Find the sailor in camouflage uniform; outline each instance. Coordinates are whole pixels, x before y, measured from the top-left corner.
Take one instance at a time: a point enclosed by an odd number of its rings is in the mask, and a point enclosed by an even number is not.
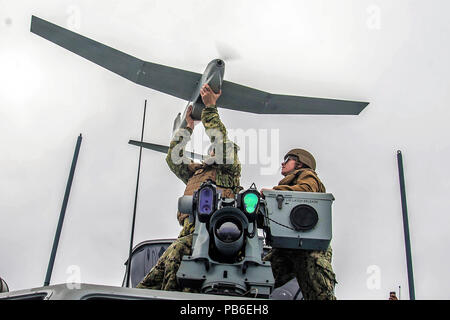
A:
[[[190,138],[196,124],[192,118],[192,105],[188,108],[186,116],[187,128],[178,130],[170,144],[166,160],[172,172],[186,184],[184,195],[192,195],[206,180],[213,180],[224,197],[231,198],[240,190],[240,179],[241,167],[237,154],[239,147],[228,139],[226,129],[220,119],[216,105],[216,103],[221,93],[215,94],[207,84],[202,87],[200,93],[205,107],[202,112],[201,119],[211,143],[209,155],[202,163],[195,163],[184,155],[186,145]],[[189,222],[189,215],[181,212],[177,212],[177,219],[183,228],[175,242],[171,244],[148,274],[136,287],[143,288],[174,291],[181,291],[195,292],[188,288],[181,288],[177,282],[176,277],[183,255],[192,255],[192,244],[195,225]]]
[[[331,265],[332,255],[331,245],[326,251],[314,251],[287,249],[274,249],[263,259],[271,262],[272,269],[275,280],[275,287],[279,287],[283,285],[294,277],[296,277],[305,300],[336,300],[334,293],[334,288],[336,283],[335,276]],[[316,164],[314,157],[308,152],[302,149],[295,149],[288,152],[282,165],[282,173],[285,177],[271,190],[310,192],[315,192],[326,193],[325,188],[315,172]]]

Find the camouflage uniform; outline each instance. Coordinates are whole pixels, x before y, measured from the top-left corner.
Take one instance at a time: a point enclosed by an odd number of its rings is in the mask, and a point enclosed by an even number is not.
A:
[[[181,291],[181,288],[177,285],[176,274],[181,263],[183,255],[192,255],[192,244],[194,228],[194,225],[189,223],[189,219],[184,219],[184,226],[178,237],[169,247],[159,259],[157,263],[137,286],[137,288],[141,288],[171,291]],[[193,292],[195,291],[185,288],[184,292]]]
[[[239,149],[237,145],[228,140],[226,128],[221,121],[216,106],[205,107],[202,113],[201,119],[210,140],[217,150],[219,146],[223,147],[222,152],[214,157],[208,157],[202,164],[196,163],[184,156],[184,150],[193,130],[189,128],[178,130],[170,144],[166,160],[172,172],[186,184],[184,195],[191,195],[208,179],[214,181],[224,197],[232,198],[240,189],[240,178],[241,166],[237,154]],[[183,228],[175,242],[171,244],[145,278],[138,284],[138,288],[158,289],[172,291],[181,291],[176,279],[176,273],[179,268],[183,256],[192,254],[193,233],[195,229],[194,224],[189,223],[188,214],[177,212],[177,219]],[[179,150],[177,162],[175,162],[171,152]],[[188,134],[183,136],[181,130],[187,130]],[[183,291],[195,292],[188,288],[184,288]]]
[[[332,254],[331,246],[325,251],[316,251],[281,249],[274,249],[263,259],[271,262],[273,272],[275,279],[275,287],[279,287],[283,285],[294,277],[296,277],[305,300],[335,300],[334,289],[336,283],[335,276],[331,266]],[[294,171],[279,182],[279,185],[273,188],[274,190],[309,192],[326,192],[325,188],[313,169],[304,168]]]

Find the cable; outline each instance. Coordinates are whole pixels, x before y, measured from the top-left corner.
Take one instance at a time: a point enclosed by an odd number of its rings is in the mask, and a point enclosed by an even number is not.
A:
[[[296,231],[296,230],[288,226],[282,224],[268,217],[267,218],[267,219],[279,225],[291,230]]]

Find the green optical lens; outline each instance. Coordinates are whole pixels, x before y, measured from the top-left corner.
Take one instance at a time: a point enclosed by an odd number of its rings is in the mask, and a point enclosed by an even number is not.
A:
[[[258,204],[259,199],[257,195],[253,193],[249,193],[245,195],[243,200],[245,208],[246,211],[251,214],[252,213],[254,212]]]

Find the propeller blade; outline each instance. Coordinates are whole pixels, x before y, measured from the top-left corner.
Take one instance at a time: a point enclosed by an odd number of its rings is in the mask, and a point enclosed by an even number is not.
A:
[[[134,145],[148,149],[160,152],[166,154],[168,153],[169,147],[167,146],[156,144],[144,142],[141,143],[140,141],[130,140],[129,143],[130,144]],[[204,157],[201,155],[193,152],[187,151],[186,150],[185,155],[188,157],[192,159],[200,160],[201,161]]]
[[[227,62],[240,59],[240,55],[239,54],[235,49],[223,42],[216,42],[216,48],[220,58],[225,61]]]
[[[299,114],[322,115],[357,115],[370,103],[364,102],[350,101],[330,99],[282,95],[273,94],[248,87],[227,81],[224,81],[222,87],[222,94],[217,102],[218,106],[227,109],[247,112],[261,114]]]
[[[46,21],[35,16],[32,16],[31,27],[31,32],[44,38],[86,59],[131,81],[146,87],[186,100],[190,100],[200,78],[201,74],[196,73],[144,61],[68,30]]]

